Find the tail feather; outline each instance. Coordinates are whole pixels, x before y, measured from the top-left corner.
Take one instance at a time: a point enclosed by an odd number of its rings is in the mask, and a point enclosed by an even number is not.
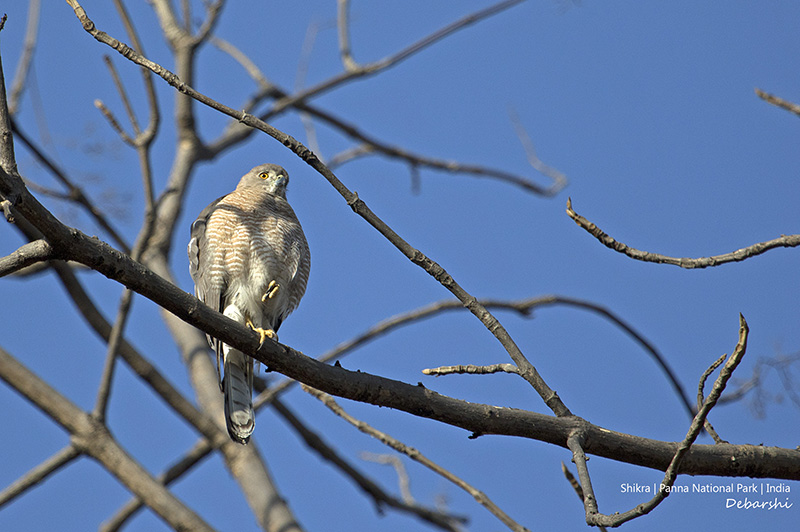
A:
[[[255,419],[252,402],[253,380],[253,359],[234,349],[230,349],[225,345],[223,388],[224,396],[224,407],[227,426],[231,438],[242,444],[247,444],[254,429]]]

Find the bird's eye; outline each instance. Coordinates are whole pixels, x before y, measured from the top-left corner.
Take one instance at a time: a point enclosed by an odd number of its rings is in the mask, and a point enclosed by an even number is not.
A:
[[[267,179],[269,173],[263,172],[259,174],[259,178],[263,179]]]

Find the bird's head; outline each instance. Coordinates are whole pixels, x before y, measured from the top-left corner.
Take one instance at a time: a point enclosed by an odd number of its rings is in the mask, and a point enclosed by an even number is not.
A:
[[[289,180],[288,172],[279,165],[271,164],[264,164],[255,167],[242,177],[237,188],[242,187],[253,187],[265,190],[270,194],[284,198],[286,197],[286,190]]]

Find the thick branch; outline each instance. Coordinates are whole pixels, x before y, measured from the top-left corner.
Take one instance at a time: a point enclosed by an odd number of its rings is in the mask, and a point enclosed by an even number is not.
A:
[[[20,182],[0,172],[0,193],[19,196],[18,206],[28,219],[37,220],[51,242],[68,242],[70,257],[125,285],[156,303],[182,320],[253,356],[276,371],[331,394],[367,403],[394,408],[463,428],[476,434],[501,434],[530,438],[562,446],[573,429],[579,428],[587,433],[587,452],[637,465],[665,470],[672,458],[676,444],[631,436],[602,429],[574,416],[558,418],[521,410],[469,403],[441,395],[425,388],[338,367],[331,367],[275,342],[266,340],[259,349],[260,339],[252,330],[214,311],[195,298],[98,240],[59,223],[27,192]],[[682,464],[681,472],[686,474],[793,479],[800,479],[800,451],[760,446],[722,444],[710,446],[698,445],[693,447]]]
[[[74,184],[64,171],[57,166],[19,127],[14,120],[11,120],[11,126],[16,138],[24,144],[41,164],[50,171],[53,176],[67,188],[67,198],[84,208],[95,221],[110,237],[118,247],[127,253],[131,252],[128,244],[105,216],[86,195],[80,187]]]
[[[2,349],[0,349],[0,378],[39,408],[70,433],[73,446],[79,451],[90,456],[99,462],[124,485],[144,501],[148,506],[174,529],[186,531],[212,531],[213,529],[147,473],[147,471],[122,449],[106,428],[26,368]]]
[[[587,525],[616,527],[628,521],[647,514],[655,508],[669,496],[672,487],[679,473],[680,466],[704,426],[707,416],[716,404],[728,381],[746,353],[747,341],[749,329],[744,317],[740,314],[739,319],[739,338],[733,353],[723,367],[709,395],[699,409],[697,414],[694,418],[684,439],[680,442],[660,484],[659,488],[652,499],[635,507],[628,511],[611,515],[603,515],[598,512],[596,502],[593,497],[593,492],[586,488],[591,486],[585,466],[585,456],[576,451],[582,444],[581,439],[572,438],[571,448],[575,454],[575,461],[579,468],[579,472],[583,470],[582,481],[583,486],[587,491],[586,505]]]
[[[503,346],[520,370],[520,375],[528,381],[552,411],[559,416],[568,416],[572,414],[555,391],[549,387],[533,365],[527,360],[502,324],[470,294],[459,285],[440,265],[413,247],[370,210],[366,203],[359,199],[357,194],[351,191],[309,150],[299,141],[268,124],[246,113],[237,111],[198,92],[165,68],[145,58],[127,46],[97,29],[76,0],[68,0],[86,31],[99,41],[115,49],[135,63],[150,69],[181,92],[212,108],[232,117],[237,118],[243,123],[266,133],[283,144],[324,177],[340,194],[354,211],[377,230],[411,261],[426,271],[454,295],[475,315]]]

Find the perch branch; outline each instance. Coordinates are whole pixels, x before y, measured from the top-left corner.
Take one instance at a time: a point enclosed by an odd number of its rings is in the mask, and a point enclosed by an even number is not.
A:
[[[520,369],[520,373],[538,393],[546,405],[558,416],[568,416],[572,415],[557,393],[549,387],[533,365],[528,361],[502,324],[470,294],[465,290],[437,263],[413,247],[370,210],[366,203],[350,190],[309,150],[297,140],[251,115],[235,110],[200,93],[182,81],[172,72],[142,56],[127,46],[97,29],[76,0],[68,0],[86,31],[98,41],[111,47],[136,64],[147,67],[181,92],[208,106],[261,131],[278,140],[319,173],[336,189],[351,208],[378,231],[412,262],[423,269],[465,305],[484,325],[505,349],[514,362]]]

